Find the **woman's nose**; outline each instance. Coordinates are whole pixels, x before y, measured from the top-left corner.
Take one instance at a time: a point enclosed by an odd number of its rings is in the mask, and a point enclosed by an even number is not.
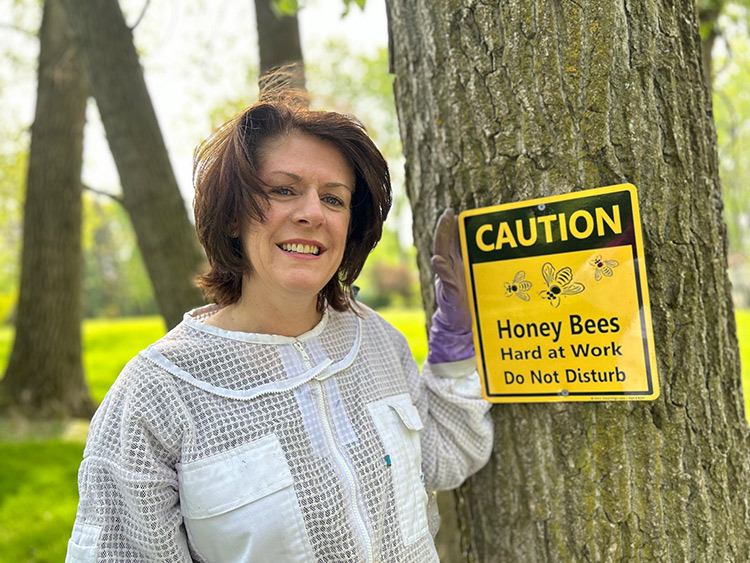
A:
[[[311,189],[306,191],[298,201],[299,203],[295,208],[293,215],[293,221],[307,223],[311,225],[315,225],[319,224],[323,221],[324,215],[323,204],[320,199],[316,190]]]

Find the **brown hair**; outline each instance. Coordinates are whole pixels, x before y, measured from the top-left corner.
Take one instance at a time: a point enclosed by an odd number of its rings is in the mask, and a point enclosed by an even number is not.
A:
[[[208,299],[221,305],[233,304],[240,298],[243,274],[251,271],[252,265],[244,254],[238,232],[248,221],[263,221],[268,199],[259,176],[259,169],[264,149],[270,140],[297,132],[311,135],[332,144],[346,159],[356,175],[347,243],[338,272],[319,293],[317,307],[321,312],[327,304],[340,312],[351,308],[351,285],[361,272],[367,257],[381,237],[383,224],[390,209],[392,200],[389,170],[385,160],[360,123],[351,117],[333,112],[309,110],[300,106],[278,101],[257,103],[226,123],[200,145],[195,154],[193,175],[195,188],[194,211],[198,237],[207,254],[210,270],[197,278]]]

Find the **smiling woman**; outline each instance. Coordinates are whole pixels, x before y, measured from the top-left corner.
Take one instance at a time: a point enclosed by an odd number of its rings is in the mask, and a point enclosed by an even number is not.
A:
[[[386,161],[358,122],[349,117],[332,112],[314,111],[281,103],[262,103],[254,106],[223,126],[198,149],[194,174],[196,193],[194,205],[198,235],[208,254],[211,270],[199,281],[210,299],[220,305],[230,305],[238,300],[242,292],[243,276],[253,268],[243,247],[254,223],[256,231],[268,228],[258,226],[266,221],[266,214],[279,215],[275,210],[286,209],[287,216],[292,209],[318,213],[314,208],[300,208],[300,194],[313,188],[325,206],[325,223],[295,227],[295,232],[321,231],[327,228],[328,218],[346,213],[348,235],[342,248],[336,277],[328,277],[315,305],[320,313],[327,304],[337,310],[349,310],[351,301],[347,290],[358,276],[369,253],[380,239],[382,227],[391,205],[390,177]]]
[[[305,133],[290,133],[268,141],[260,162],[259,176],[264,185],[267,199],[263,221],[244,220],[239,229],[243,253],[248,262],[239,299],[222,309],[206,322],[225,329],[272,333],[294,336],[312,328],[322,316],[317,295],[332,280],[343,259],[350,222],[352,195],[355,183],[355,174],[346,159],[332,144]]]
[[[215,133],[196,152],[194,205],[197,231],[211,268],[199,281],[213,304],[186,313],[183,322],[133,360],[115,382],[93,420],[80,475],[80,504],[68,551],[68,561],[275,561],[386,561],[437,562],[434,540],[437,512],[433,491],[455,487],[487,461],[492,441],[492,424],[479,386],[454,215],[446,213],[437,227],[435,266],[439,275],[438,308],[430,335],[428,360],[421,375],[403,336],[375,312],[355,301],[351,286],[379,238],[392,200],[387,163],[358,122],[349,117],[275,102],[255,104]]]

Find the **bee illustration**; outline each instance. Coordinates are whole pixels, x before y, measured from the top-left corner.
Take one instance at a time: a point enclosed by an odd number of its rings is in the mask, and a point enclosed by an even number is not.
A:
[[[615,260],[602,260],[601,254],[597,256],[588,262],[595,268],[594,276],[596,281],[600,281],[603,276],[610,277],[613,275],[613,268],[619,266],[619,262]]]
[[[561,296],[565,296],[579,294],[585,290],[585,286],[578,282],[573,282],[573,273],[571,267],[565,267],[556,272],[554,266],[548,262],[542,266],[542,274],[548,289],[538,292],[543,298],[549,300],[551,305],[556,308],[560,306]]]
[[[505,282],[505,287],[506,297],[510,297],[515,294],[519,298],[524,301],[529,301],[530,299],[527,292],[531,289],[532,283],[524,279],[525,275],[525,271],[518,271],[511,283]]]

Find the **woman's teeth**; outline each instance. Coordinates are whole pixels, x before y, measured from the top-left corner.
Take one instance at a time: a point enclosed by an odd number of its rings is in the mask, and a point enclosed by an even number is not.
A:
[[[281,244],[280,247],[284,251],[302,254],[308,254],[317,255],[320,253],[320,249],[318,246],[303,244],[292,243],[294,244]]]

